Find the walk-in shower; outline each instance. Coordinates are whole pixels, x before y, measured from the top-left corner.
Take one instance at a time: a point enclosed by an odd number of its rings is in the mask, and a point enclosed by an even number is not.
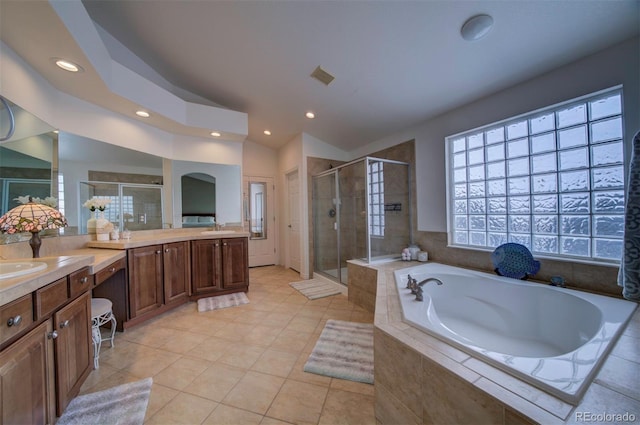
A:
[[[313,187],[312,191],[313,211],[314,271],[341,283],[347,284],[347,260],[358,259],[370,262],[385,258],[399,257],[403,248],[407,247],[412,239],[411,224],[409,163],[371,157],[366,157],[323,172],[313,177]]]

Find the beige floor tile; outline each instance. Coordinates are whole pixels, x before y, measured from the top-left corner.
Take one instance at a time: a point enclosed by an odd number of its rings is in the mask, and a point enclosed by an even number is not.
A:
[[[270,349],[267,349],[260,357],[251,368],[253,370],[264,373],[279,376],[285,378],[287,377],[293,368],[297,360],[298,356],[293,353]]]
[[[306,373],[303,369],[308,359],[308,352],[303,354],[299,355],[298,359],[292,370],[287,378],[302,382],[305,382],[317,385],[328,387],[330,386],[332,378],[325,376],[307,372]]]
[[[295,331],[300,332],[306,332],[310,333],[314,332],[320,321],[320,318],[303,317],[299,317],[300,313],[291,320],[285,328],[285,330]]]
[[[254,364],[264,352],[266,347],[251,345],[243,343],[230,343],[227,351],[220,358],[217,362],[247,370],[251,368]]]
[[[260,325],[254,325],[254,329],[250,332],[244,337],[243,342],[248,344],[262,346],[268,346],[272,344],[282,330],[280,327],[267,326],[262,324]]]
[[[162,408],[170,402],[180,392],[176,390],[158,384],[154,381],[152,386],[145,417],[145,422],[149,419]]]
[[[319,419],[328,389],[325,387],[292,380],[287,380],[280,391],[267,412],[267,416],[293,423],[300,424],[317,424]]]
[[[225,354],[229,347],[230,342],[220,338],[213,337],[209,337],[200,344],[186,353],[184,355],[191,357],[195,357],[214,362],[216,361]]]
[[[280,390],[285,380],[282,378],[253,371],[249,371],[245,375],[223,400],[224,404],[229,405],[263,415],[266,413],[269,407]]]
[[[351,424],[368,425],[376,425],[374,409],[374,396],[338,390],[330,389],[327,395],[326,400],[319,422],[320,425],[347,425]]]
[[[235,342],[241,341],[245,336],[247,334],[253,329],[252,325],[240,323],[228,323],[228,324],[216,332],[215,335],[216,337],[230,341]]]
[[[215,363],[210,366],[182,390],[182,391],[215,401],[222,401],[227,395],[245,375],[246,371],[219,363]],[[247,393],[247,396],[251,396],[251,393]]]
[[[298,354],[302,351],[311,337],[311,333],[307,332],[302,332],[287,330],[283,330],[274,341],[271,345],[271,348],[291,352]]]
[[[143,378],[153,376],[160,372],[180,358],[180,354],[157,350],[152,353],[140,357],[123,368],[122,371]]]
[[[255,413],[222,404],[219,404],[203,423],[207,425],[257,425],[261,423],[263,416]]]
[[[179,390],[183,389],[188,385],[211,365],[210,362],[198,359],[187,357],[182,357],[153,377],[155,383]]]
[[[285,425],[296,422],[304,423],[314,416],[310,423],[368,423],[368,414],[359,415],[373,409],[373,386],[304,372],[303,368],[327,319],[366,321],[369,317],[365,310],[348,303],[347,298],[341,295],[310,301],[289,286],[289,282],[302,280],[297,273],[282,267],[250,268],[250,304],[198,314],[195,302],[190,302],[116,336],[115,348],[110,349],[106,343],[101,351],[100,368],[92,372],[81,389],[82,393],[98,391],[151,376],[154,381],[145,419],[146,423],[188,423]],[[324,410],[318,411],[315,404],[305,412],[299,410],[301,404],[323,400],[328,392]],[[342,395],[347,405],[357,400],[359,412],[341,411],[340,403]],[[302,402],[294,401],[297,397],[303,397]]]
[[[178,331],[179,333],[175,334],[171,339],[156,348],[182,354],[191,350],[207,339],[206,335],[184,331]]]
[[[187,425],[200,424],[208,417],[218,404],[218,403],[186,393],[179,393],[168,403],[151,417],[147,423],[152,424],[169,424],[174,425],[183,424]]]

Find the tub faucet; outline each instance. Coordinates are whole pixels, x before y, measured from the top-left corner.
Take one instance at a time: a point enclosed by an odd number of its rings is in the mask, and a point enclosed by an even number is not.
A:
[[[438,284],[436,285],[442,285],[443,283],[440,279],[432,277],[428,277],[430,278],[427,278],[418,283],[418,286],[421,287],[430,281],[434,281]]]

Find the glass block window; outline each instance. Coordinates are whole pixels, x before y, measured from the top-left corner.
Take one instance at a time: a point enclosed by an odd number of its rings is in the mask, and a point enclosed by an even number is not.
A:
[[[383,237],[384,235],[385,224],[384,205],[384,183],[383,162],[375,161],[369,161],[369,167],[368,171],[369,175],[369,192],[370,214],[369,219],[370,235],[373,236]]]
[[[622,101],[622,88],[615,88],[587,96],[447,138],[449,240],[453,246],[491,248],[507,242],[524,244],[534,253],[554,257],[574,257],[596,261],[618,261],[621,257],[623,245],[625,190]]]

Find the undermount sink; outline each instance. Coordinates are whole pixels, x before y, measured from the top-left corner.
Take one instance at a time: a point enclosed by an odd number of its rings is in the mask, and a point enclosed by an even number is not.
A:
[[[233,230],[212,230],[208,231],[202,231],[201,234],[206,235],[215,235],[230,234],[237,233]]]
[[[29,274],[37,272],[43,270],[47,268],[47,264],[43,262],[31,261],[22,261],[18,262],[10,262],[0,263],[0,278],[11,278]]]

